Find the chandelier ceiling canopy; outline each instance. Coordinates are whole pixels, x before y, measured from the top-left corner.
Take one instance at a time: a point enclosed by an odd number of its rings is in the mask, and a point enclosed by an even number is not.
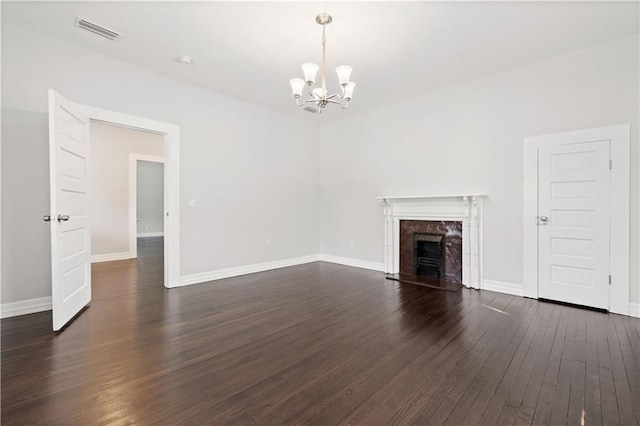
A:
[[[326,13],[320,13],[316,18],[316,22],[323,27],[322,38],[322,55],[321,86],[312,89],[316,79],[316,75],[320,67],[314,63],[306,63],[301,66],[304,74],[304,79],[298,78],[294,78],[290,80],[293,96],[297,105],[302,107],[309,104],[315,104],[320,112],[329,104],[339,104],[343,109],[347,109],[352,96],[355,85],[350,79],[352,67],[348,65],[341,65],[336,68],[340,86],[340,93],[328,95],[326,80],[326,56],[325,52],[326,40],[326,26],[332,22],[332,16]],[[306,85],[309,99],[302,99],[302,92]]]

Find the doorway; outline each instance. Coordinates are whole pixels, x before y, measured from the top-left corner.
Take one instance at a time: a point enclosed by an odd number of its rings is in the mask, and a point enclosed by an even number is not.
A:
[[[128,219],[129,237],[129,248],[130,258],[137,258],[140,239],[151,238],[164,238],[165,219],[164,210],[164,195],[165,191],[164,170],[164,157],[134,153],[130,153],[128,161],[129,171],[128,175],[129,211]]]
[[[181,286],[180,279],[180,193],[179,171],[180,167],[180,131],[179,126],[171,124],[84,105],[80,105],[88,114],[92,123],[98,122],[160,134],[164,140],[164,228],[164,276],[163,281],[166,288]]]
[[[71,102],[53,90],[49,90],[50,200],[50,214],[43,219],[51,223],[51,250],[53,331],[59,331],[91,301],[91,254],[89,217],[90,135],[90,123],[98,123],[139,130],[161,135],[164,140],[165,173],[164,186],[164,244],[163,281],[165,287],[180,286],[179,168],[180,138],[178,126]]]
[[[131,259],[137,258],[137,236],[146,237],[164,237],[164,231],[164,137],[160,134],[99,122],[90,122],[90,138],[91,154],[89,158],[89,217],[91,240],[91,263]],[[143,214],[143,223],[139,224],[141,229],[137,229],[136,219],[140,210]],[[138,160],[151,167],[137,167]]]
[[[524,228],[523,289],[525,297],[542,298],[598,308],[629,315],[629,125],[619,125],[525,138],[524,147]]]

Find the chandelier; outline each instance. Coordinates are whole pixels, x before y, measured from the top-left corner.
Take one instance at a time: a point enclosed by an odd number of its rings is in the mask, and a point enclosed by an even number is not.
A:
[[[323,27],[322,40],[322,62],[321,79],[322,85],[312,90],[319,67],[316,63],[306,63],[301,66],[304,74],[304,80],[300,78],[294,78],[290,80],[293,96],[297,105],[302,107],[309,103],[317,105],[319,113],[330,103],[339,105],[344,109],[348,108],[352,95],[355,83],[350,81],[350,76],[352,71],[352,67],[347,65],[341,65],[336,68],[336,72],[338,76],[342,94],[335,94],[329,95],[326,86],[326,65],[325,52],[326,36],[325,34],[326,26],[332,22],[332,16],[326,13],[320,13],[316,18],[316,22]],[[309,99],[303,100],[301,98],[303,89],[306,84],[307,88]]]

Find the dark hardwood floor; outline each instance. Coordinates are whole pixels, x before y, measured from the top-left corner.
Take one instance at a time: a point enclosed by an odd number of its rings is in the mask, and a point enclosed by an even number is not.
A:
[[[59,334],[51,332],[51,313],[41,313],[2,320],[2,424],[9,424],[250,424],[420,424],[481,425],[503,424],[640,425],[640,320],[483,291],[446,292],[388,280],[380,273],[327,263],[315,263],[169,290],[162,288],[162,247],[159,241],[146,241],[138,260],[94,264],[92,305]]]

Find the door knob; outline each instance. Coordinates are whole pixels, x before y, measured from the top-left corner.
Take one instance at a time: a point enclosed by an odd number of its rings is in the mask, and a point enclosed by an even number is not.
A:
[[[44,215],[43,218],[44,221],[47,222],[51,221],[51,216],[49,215]]]
[[[67,215],[61,215],[60,213],[57,217],[57,221],[59,222],[63,221],[67,221],[69,220],[69,216]]]
[[[537,224],[540,225],[548,225],[548,217],[544,216],[538,216],[537,219]]]

